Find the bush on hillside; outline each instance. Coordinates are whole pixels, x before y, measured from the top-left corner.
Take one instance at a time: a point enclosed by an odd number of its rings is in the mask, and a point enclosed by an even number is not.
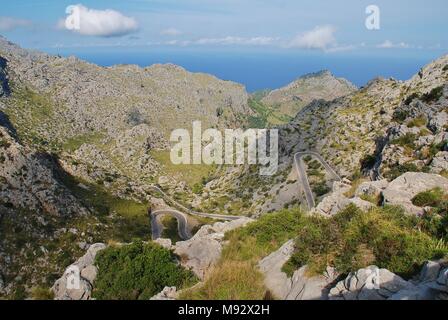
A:
[[[98,253],[96,260],[99,272],[95,284],[95,288],[93,294],[94,298],[111,300],[109,299],[148,299],[159,292],[166,286],[175,286],[178,288],[194,283],[196,279],[192,272],[185,269],[178,264],[174,255],[172,252],[156,244],[152,243],[144,244],[140,240],[129,245],[125,245],[120,247],[110,247]]]
[[[427,260],[440,257],[448,252],[448,248],[438,246],[438,239],[427,233],[418,230],[418,218],[405,215],[402,210],[394,207],[376,208],[366,213],[361,211],[354,206],[350,206],[330,219],[319,217],[306,217],[298,231],[296,242],[295,252],[290,260],[283,268],[288,274],[302,266],[308,265],[310,273],[321,274],[328,265],[333,266],[342,274],[374,264],[408,278],[417,272],[423,263]]]

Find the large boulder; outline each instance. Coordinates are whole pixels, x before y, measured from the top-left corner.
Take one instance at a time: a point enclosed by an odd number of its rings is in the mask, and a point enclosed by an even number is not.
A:
[[[285,299],[288,295],[291,290],[292,285],[291,281],[286,274],[282,270],[283,265],[290,259],[294,251],[294,240],[288,240],[281,248],[267,256],[259,262],[259,267],[260,271],[264,274],[264,281],[266,288],[268,288],[274,296],[281,299]]]
[[[444,111],[441,112],[433,115],[429,121],[428,126],[433,132],[439,132],[444,131],[445,128],[448,123],[448,113]]]
[[[388,181],[386,180],[379,180],[377,181],[367,181],[360,184],[357,188],[355,192],[355,196],[359,197],[364,196],[372,196],[376,197],[380,195],[383,190],[388,186]]]
[[[335,281],[337,274],[333,268],[327,267],[326,271],[322,275],[312,276],[307,275],[308,270],[307,266],[305,266],[295,271],[291,279],[291,289],[285,299],[288,300],[327,300],[331,285]]]
[[[366,201],[358,197],[348,198],[343,194],[339,192],[334,192],[323,198],[319,204],[311,211],[314,214],[318,214],[323,216],[330,217],[345,209],[348,206],[352,204],[364,211],[367,211],[373,207],[375,207],[373,203]]]
[[[428,261],[422,269],[419,278],[415,281],[415,285],[413,288],[401,290],[390,297],[389,300],[448,300],[448,263],[442,259],[438,261]]]
[[[283,265],[289,260],[294,250],[294,241],[290,240],[279,249],[263,259],[259,263],[259,269],[264,275],[264,284],[276,298],[283,300],[326,300],[328,297],[329,288],[331,284],[336,278],[336,274],[332,268],[328,268],[323,275],[311,276],[307,274],[308,269],[306,265],[295,271],[292,277],[288,277],[282,270]]]
[[[240,219],[227,222],[218,222],[213,225],[204,225],[190,240],[177,242],[173,248],[175,253],[180,256],[182,265],[187,268],[192,270],[200,279],[204,279],[205,275],[209,268],[215,264],[220,258],[222,250],[222,242],[224,238],[224,234],[229,231],[244,226],[253,221],[251,218],[242,218]]]
[[[94,264],[97,253],[101,250],[105,249],[106,245],[102,243],[98,243],[90,246],[85,255],[80,258],[66,269],[62,277],[56,281],[52,288],[54,294],[55,300],[90,300],[93,288],[93,284],[96,278],[98,270]]]
[[[335,287],[330,290],[329,296],[330,300],[385,300],[402,290],[414,290],[415,286],[411,283],[405,280],[386,269],[380,269],[375,266],[370,266],[351,273],[345,279],[337,283]]]
[[[436,188],[440,188],[444,190],[448,190],[448,179],[436,174],[421,173],[411,172],[407,172],[391,182],[382,193],[385,204],[402,206],[406,211],[407,213],[420,215],[424,213],[423,209],[413,205],[412,200],[419,193]]]

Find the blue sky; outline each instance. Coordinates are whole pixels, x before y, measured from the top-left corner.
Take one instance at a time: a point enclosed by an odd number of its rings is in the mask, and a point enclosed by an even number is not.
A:
[[[144,0],[109,0],[105,1],[95,0],[68,1],[64,0],[19,0],[11,1],[1,0],[0,33],[26,47],[45,48],[58,46],[63,47],[128,46],[213,47],[222,46],[234,48],[250,47],[273,48],[288,50],[316,50],[305,45],[291,46],[294,39],[320,27],[329,27],[331,40],[328,46],[316,48],[330,51],[345,51],[375,49],[431,50],[435,49],[446,50],[448,46],[448,38],[446,34],[448,23],[446,15],[448,7],[446,0],[398,0],[390,1],[368,0],[303,0]],[[81,4],[86,8],[99,10],[112,9],[135,21],[136,27],[116,36],[105,36],[87,35],[65,30],[60,25],[60,21],[66,18],[65,7],[75,4]],[[366,17],[365,8],[370,4],[376,4],[381,10],[381,30],[368,31],[364,25]],[[1,19],[10,19],[2,24]]]
[[[448,52],[447,20],[448,2],[443,0],[239,0],[78,0],[0,0],[0,34],[26,48],[32,48],[63,55],[76,55],[86,60],[102,65],[129,63],[145,66],[155,63],[175,62],[191,71],[211,73],[223,79],[236,81],[245,84],[250,91],[266,88],[275,88],[286,84],[303,74],[329,68],[335,75],[347,78],[359,86],[377,76],[393,77],[402,80],[408,79],[427,63]],[[368,30],[365,25],[367,6],[374,4],[380,9],[380,30]],[[79,28],[68,30],[66,22],[75,15],[66,15],[66,7],[75,4],[80,18]]]

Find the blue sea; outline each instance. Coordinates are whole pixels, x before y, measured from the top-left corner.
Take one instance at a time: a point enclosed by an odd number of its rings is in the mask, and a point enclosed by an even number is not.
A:
[[[369,52],[345,53],[297,52],[275,50],[259,51],[243,50],[237,51],[227,50],[195,50],[189,49],[179,50],[161,49],[153,50],[132,48],[119,50],[110,48],[81,49],[77,48],[75,52],[68,49],[47,49],[48,52],[65,56],[74,55],[84,60],[103,66],[110,66],[116,64],[136,64],[143,67],[157,63],[173,63],[179,65],[192,72],[202,72],[212,74],[221,79],[234,81],[245,85],[249,92],[265,89],[274,89],[284,86],[302,75],[327,69],[337,76],[346,78],[358,86],[362,86],[375,77],[392,77],[399,80],[407,80],[423,66],[442,55],[442,51],[415,51],[409,52],[405,50],[370,53]]]

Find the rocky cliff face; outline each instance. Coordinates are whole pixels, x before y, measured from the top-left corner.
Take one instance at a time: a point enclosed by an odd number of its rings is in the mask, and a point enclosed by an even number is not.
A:
[[[190,129],[194,120],[201,120],[204,127],[227,128],[242,127],[253,112],[248,106],[248,95],[243,85],[221,80],[206,74],[194,74],[174,65],[155,65],[143,68],[133,65],[121,65],[105,68],[82,61],[74,57],[63,58],[23,49],[0,37],[0,58],[1,110],[7,115],[15,127],[21,141],[38,149],[57,154],[65,170],[92,183],[105,184],[119,194],[129,193],[129,189],[147,189],[149,183],[157,181],[158,177],[169,174],[174,181],[182,179],[171,172],[166,172],[168,141],[169,135],[173,129],[182,128]],[[162,159],[154,157],[153,151],[158,153]],[[181,191],[188,194],[188,187]],[[182,185],[176,181],[173,186]]]
[[[48,130],[40,132],[43,138],[53,141],[52,133],[57,133],[61,139],[92,131],[105,131],[112,137],[117,137],[121,131],[142,123],[146,123],[164,133],[168,133],[175,128],[189,128],[193,120],[202,120],[206,126],[237,125],[239,117],[250,113],[247,103],[248,96],[243,86],[235,83],[220,80],[210,75],[190,73],[180,67],[173,65],[155,65],[145,68],[132,65],[121,65],[105,68],[82,61],[74,57],[64,58],[26,51],[0,38],[0,52],[8,61],[11,81],[17,86],[13,89],[21,91],[25,88],[48,99],[48,111],[62,125],[52,127],[49,123]],[[26,114],[29,110],[14,110]]]
[[[58,216],[74,216],[86,214],[88,212],[60,181],[56,177],[58,170],[59,170],[57,160],[42,152],[38,152],[20,144],[8,129],[4,126],[0,126],[0,195],[2,204],[18,209],[24,208]]]

